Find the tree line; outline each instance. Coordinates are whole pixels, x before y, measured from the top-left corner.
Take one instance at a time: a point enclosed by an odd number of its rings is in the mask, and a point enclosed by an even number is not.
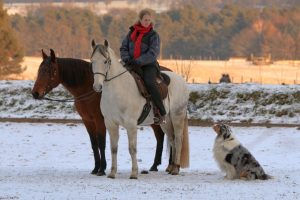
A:
[[[173,58],[188,59],[227,59],[233,56],[249,57],[252,54],[256,56],[265,56],[270,54],[274,60],[281,59],[300,59],[300,6],[288,7],[281,8],[277,7],[242,7],[231,4],[223,7],[219,10],[208,12],[201,8],[188,4],[178,8],[174,8],[166,12],[155,14],[155,28],[160,35],[161,39],[161,59]],[[112,11],[108,14],[99,16],[86,9],[82,9],[71,7],[56,8],[49,6],[44,6],[36,10],[33,10],[26,16],[15,15],[10,17],[9,21],[11,27],[11,31],[15,33],[16,37],[23,49],[23,53],[28,56],[39,56],[42,48],[46,50],[52,48],[62,57],[88,58],[91,52],[90,41],[93,39],[100,43],[107,38],[111,46],[118,54],[121,41],[128,31],[128,27],[134,23],[137,19],[137,15],[135,11],[127,10],[118,10]],[[1,38],[0,43],[4,43]]]
[[[226,6],[218,12],[208,13],[196,7],[187,5],[182,8],[170,10],[164,13],[156,14],[155,21],[155,28],[160,35],[162,43],[161,50],[161,58],[206,59],[227,59],[232,56],[242,56],[246,57],[251,55],[262,56],[271,54],[273,59],[300,59],[300,7],[288,8],[283,9],[277,8],[243,8],[232,5]],[[104,38],[108,39],[112,47],[117,53],[122,39],[128,33],[128,27],[136,21],[136,14],[134,11],[126,10],[111,13],[103,16],[98,16],[88,10],[76,8],[62,8],[43,7],[30,13],[26,17],[16,15],[11,18],[11,23],[13,28],[22,44],[26,55],[38,55],[41,48],[47,49],[52,48],[56,50],[62,56],[88,58],[90,54],[90,41],[95,38],[97,42],[102,42]]]
[[[3,5],[1,1],[0,2],[0,79],[7,75],[15,73],[21,73],[22,71],[22,67],[21,69],[20,62],[22,61],[23,55],[23,50],[20,44],[14,31],[11,26],[9,19],[9,17],[6,12],[7,11],[3,10]]]

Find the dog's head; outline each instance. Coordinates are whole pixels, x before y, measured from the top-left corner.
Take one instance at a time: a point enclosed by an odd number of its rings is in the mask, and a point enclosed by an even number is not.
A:
[[[221,137],[225,140],[231,137],[232,136],[232,132],[229,126],[222,123],[217,123],[219,124],[214,124],[213,127],[214,131],[217,133],[217,137]]]

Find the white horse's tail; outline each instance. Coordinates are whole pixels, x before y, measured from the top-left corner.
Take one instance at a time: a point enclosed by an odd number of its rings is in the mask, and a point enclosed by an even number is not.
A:
[[[180,166],[181,168],[185,168],[189,167],[189,141],[188,124],[188,119],[186,114],[184,121],[183,137],[181,153]]]

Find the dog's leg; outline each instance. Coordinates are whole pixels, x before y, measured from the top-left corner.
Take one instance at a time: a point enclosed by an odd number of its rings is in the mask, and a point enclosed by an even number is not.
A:
[[[236,168],[235,170],[234,166],[231,165],[227,165],[226,168],[226,178],[232,180],[232,179],[236,179],[237,177]]]

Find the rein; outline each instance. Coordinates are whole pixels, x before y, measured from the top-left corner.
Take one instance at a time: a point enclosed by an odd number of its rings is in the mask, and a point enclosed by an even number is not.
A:
[[[129,70],[125,70],[125,71],[109,79],[108,80],[106,76],[104,81],[106,81],[107,82],[112,80],[120,76],[128,71]]]
[[[54,101],[61,102],[69,102],[82,101],[87,99],[91,96],[95,94],[98,94],[92,90],[89,92],[74,98],[66,99],[54,99],[46,97],[42,98],[42,100]]]

